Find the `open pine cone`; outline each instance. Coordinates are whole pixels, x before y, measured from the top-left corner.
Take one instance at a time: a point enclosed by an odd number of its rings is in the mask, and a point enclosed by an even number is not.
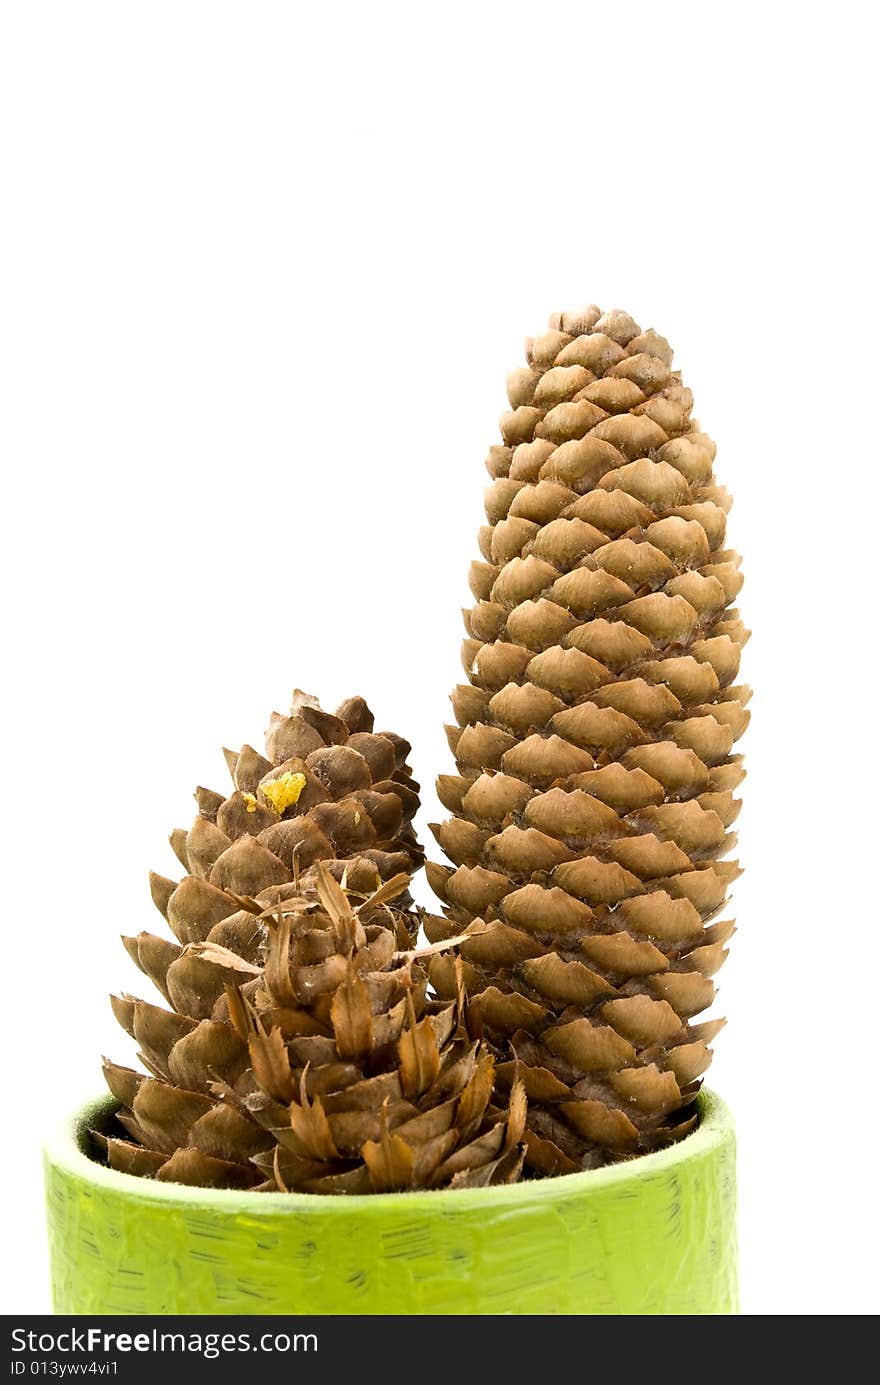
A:
[[[130,955],[170,1004],[170,1010],[127,996],[113,998],[114,1014],[136,1041],[149,1076],[105,1061],[105,1079],[122,1107],[117,1119],[128,1137],[97,1135],[112,1167],[131,1173],[202,1186],[306,1189],[336,1192],[508,1181],[519,1176],[525,1100],[521,1090],[497,1112],[490,1108],[494,1059],[469,1031],[462,989],[447,1004],[427,1002],[425,976],[411,949],[420,923],[407,891],[409,874],[423,858],[411,826],[418,792],[405,763],[409,745],[392,733],[372,734],[373,717],[360,697],[349,700],[332,716],[298,692],[289,718],[272,717],[265,759],[250,747],[228,757],[236,788],[229,797],[198,789],[199,815],[190,831],[172,833],[172,844],[189,873],[180,884],[153,875],[152,894],[179,942],[145,933],[123,940]]]
[[[426,1000],[426,979],[412,950],[399,950],[408,930],[388,904],[406,888],[407,876],[400,875],[357,904],[320,864],[308,886],[255,917],[267,930],[263,957],[257,966],[216,943],[190,944],[188,951],[223,982],[225,993],[210,1019],[198,1019],[133,1000],[117,1001],[116,1014],[138,1041],[152,1078],[106,1062],[107,1083],[124,1108],[117,1117],[130,1138],[99,1137],[112,1167],[162,1180],[209,1186],[339,1193],[363,1193],[515,1181],[522,1167],[525,1094],[517,1081],[503,1111],[490,1108],[494,1082],[494,1057],[469,1033],[463,987],[448,1005]]]
[[[502,444],[490,449],[487,517],[470,581],[477,603],[467,615],[463,660],[469,680],[452,695],[456,724],[448,731],[459,774],[439,778],[438,793],[453,817],[432,829],[453,866],[428,865],[429,881],[445,904],[446,922],[429,926],[429,937],[457,934],[477,916],[494,926],[462,944],[467,989],[478,1001],[487,1036],[511,1058],[498,1071],[509,1083],[518,1059],[529,1098],[527,1163],[536,1171],[559,1174],[649,1149],[691,1128],[694,1097],[720,1022],[691,1022],[714,998],[712,975],[723,962],[732,921],[708,923],[722,908],[738,866],[726,860],[739,805],[732,794],[745,772],[731,747],[747,725],[748,689],[734,685],[747,632],[731,604],[741,586],[738,555],[724,547],[729,497],[713,478],[714,445],[691,417],[692,395],[671,368],[672,349],[655,331],[643,332],[628,314],[591,309],[553,316],[548,333],[527,344],[528,365],[508,378],[511,411],[501,419]],[[440,954],[431,964],[430,979],[442,996],[455,993],[451,958]]]

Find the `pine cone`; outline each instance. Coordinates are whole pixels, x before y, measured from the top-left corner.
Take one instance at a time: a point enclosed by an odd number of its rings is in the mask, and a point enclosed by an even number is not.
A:
[[[190,831],[172,833],[172,844],[189,874],[179,883],[151,876],[152,895],[180,942],[144,933],[123,940],[131,956],[172,1007],[170,1011],[126,995],[112,999],[118,1021],[137,1041],[148,1076],[106,1061],[106,1083],[122,1105],[117,1119],[129,1138],[96,1135],[112,1167],[131,1173],[200,1186],[282,1188],[346,1191],[507,1180],[518,1177],[522,1160],[518,1145],[526,1105],[520,1089],[507,1115],[487,1109],[494,1081],[492,1056],[467,1035],[463,992],[448,1005],[427,1003],[425,978],[410,949],[421,921],[407,892],[409,874],[423,859],[411,826],[419,795],[405,763],[409,745],[392,733],[372,734],[373,717],[360,697],[352,699],[331,716],[297,692],[291,716],[271,719],[265,759],[249,746],[228,757],[236,789],[230,797],[197,789],[200,813]]]
[[[457,725],[447,729],[459,774],[438,779],[439,797],[454,816],[432,831],[454,866],[428,865],[429,881],[445,905],[447,923],[430,927],[429,937],[457,933],[476,916],[494,925],[462,946],[466,978],[491,1041],[520,1062],[529,1100],[527,1164],[543,1174],[567,1172],[637,1153],[683,1134],[695,1121],[693,1101],[719,1022],[691,1023],[715,996],[711,977],[724,960],[733,922],[708,923],[721,909],[738,866],[726,859],[739,806],[732,794],[745,772],[731,748],[747,724],[748,689],[733,685],[747,633],[731,603],[741,587],[738,555],[724,547],[729,496],[713,479],[714,445],[691,417],[692,395],[671,370],[672,349],[655,331],[643,332],[626,313],[588,310],[554,316],[547,333],[527,344],[528,365],[508,378],[511,411],[500,420],[503,444],[490,449],[487,517],[470,581],[477,603],[467,615],[463,660],[470,681],[452,695]],[[442,996],[454,989],[450,960],[440,955],[431,964],[431,981]],[[511,1080],[513,1059],[499,1066],[499,1081]]]
[[[211,1186],[350,1193],[450,1186],[481,1186],[518,1179],[523,1159],[524,1091],[518,1082],[503,1110],[490,1109],[494,1080],[492,1055],[467,1030],[467,1010],[462,987],[449,1005],[426,1001],[426,980],[412,951],[398,950],[407,930],[388,905],[406,886],[407,876],[398,876],[357,906],[322,863],[313,874],[313,885],[265,910],[260,920],[267,928],[265,956],[256,966],[216,943],[189,944],[188,952],[225,982],[225,995],[211,1019],[198,1020],[134,1001],[116,1012],[140,1043],[151,1078],[109,1063],[104,1067],[109,1087],[124,1107],[118,1118],[131,1139],[102,1138],[112,1167],[166,1181]]]

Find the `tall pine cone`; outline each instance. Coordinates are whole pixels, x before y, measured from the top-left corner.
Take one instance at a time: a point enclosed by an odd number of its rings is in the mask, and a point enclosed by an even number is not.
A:
[[[529,1098],[527,1163],[538,1172],[559,1174],[649,1149],[691,1128],[694,1097],[720,1022],[691,1023],[715,996],[711,977],[722,963],[733,922],[714,922],[739,869],[726,859],[739,806],[732,794],[745,772],[731,748],[747,724],[748,689],[733,685],[747,633],[731,604],[741,586],[738,555],[724,547],[729,497],[713,478],[714,445],[691,417],[692,395],[672,369],[669,343],[622,312],[591,309],[553,316],[548,333],[527,343],[527,366],[508,378],[511,411],[501,419],[502,444],[490,449],[487,517],[470,581],[477,603],[467,614],[463,661],[469,680],[452,694],[456,725],[448,731],[459,774],[438,780],[438,795],[453,817],[432,829],[453,866],[428,865],[429,880],[445,905],[446,924],[432,924],[428,934],[458,933],[477,916],[495,925],[462,945],[468,991],[476,996],[488,1037],[511,1058],[498,1071],[509,1082],[518,1058]],[[441,954],[431,963],[431,981],[442,996],[454,990],[451,960]]]
[[[129,1138],[99,1137],[112,1167],[162,1180],[209,1186],[352,1193],[450,1186],[478,1186],[516,1180],[521,1170],[525,1096],[519,1082],[502,1110],[491,1109],[495,1062],[486,1047],[469,1033],[463,988],[448,1005],[426,1000],[427,982],[413,951],[398,950],[407,930],[388,905],[406,887],[407,876],[398,876],[357,905],[322,863],[313,871],[313,884],[271,906],[256,920],[267,930],[263,956],[256,966],[216,943],[190,944],[187,952],[218,977],[226,992],[209,1020],[173,1013],[137,1000],[118,1004],[117,1015],[139,1042],[151,1078],[111,1063],[104,1065],[108,1084],[123,1106],[118,1118]]]

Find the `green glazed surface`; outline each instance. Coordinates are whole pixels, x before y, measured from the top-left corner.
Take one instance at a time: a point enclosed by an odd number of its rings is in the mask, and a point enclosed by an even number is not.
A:
[[[699,1129],[672,1148],[604,1169],[499,1188],[345,1197],[204,1190],[140,1179],[107,1169],[89,1158],[87,1130],[105,1124],[116,1105],[109,1098],[90,1103],[65,1124],[46,1148],[47,1205],[55,1311],[62,1314],[583,1315],[708,1315],[736,1313],[735,1142],[731,1114],[715,1094],[703,1093]]]

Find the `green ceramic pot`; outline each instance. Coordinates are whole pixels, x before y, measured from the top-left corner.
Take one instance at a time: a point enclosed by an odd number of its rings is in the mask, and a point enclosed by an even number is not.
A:
[[[62,1128],[46,1149],[48,1217],[55,1310],[61,1314],[606,1315],[708,1315],[736,1313],[735,1144],[731,1114],[715,1094],[705,1092],[698,1129],[675,1147],[597,1171],[497,1188],[344,1197],[203,1190],[141,1179],[107,1169],[89,1157],[87,1130],[105,1125],[116,1107],[111,1099],[90,1103]]]

